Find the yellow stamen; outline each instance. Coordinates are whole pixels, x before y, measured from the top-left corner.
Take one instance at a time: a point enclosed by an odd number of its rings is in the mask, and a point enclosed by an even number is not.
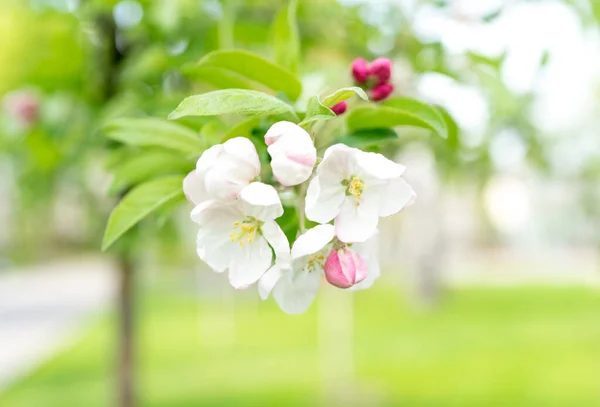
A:
[[[364,189],[364,185],[362,181],[356,177],[354,177],[356,176],[352,177],[348,185],[348,192],[352,195],[358,198],[361,198]]]
[[[325,264],[325,255],[326,249],[323,250],[314,254],[310,256],[307,262],[308,273],[309,272],[314,272],[312,271],[323,269],[323,268]]]
[[[233,229],[235,230],[239,228],[239,231],[235,231],[229,234],[229,236],[232,242],[239,242],[241,248],[245,243],[250,244],[254,241],[257,233],[259,233],[259,230],[261,222],[253,217],[248,217],[241,221],[237,221],[233,223]]]

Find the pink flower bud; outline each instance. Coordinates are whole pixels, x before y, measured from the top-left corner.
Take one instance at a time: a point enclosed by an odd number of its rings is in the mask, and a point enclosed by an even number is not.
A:
[[[390,59],[386,58],[377,58],[371,63],[370,67],[369,74],[377,77],[380,84],[387,82],[391,77],[391,73],[392,63]]]
[[[346,246],[340,249],[335,249],[330,252],[324,267],[325,275],[328,282],[333,285],[340,288],[348,288],[361,281],[367,277],[368,271],[366,264],[357,252]]]
[[[352,74],[356,82],[360,84],[364,83],[367,79],[369,75],[369,67],[367,61],[363,58],[356,58],[352,64]]]
[[[393,85],[390,83],[383,83],[378,85],[372,90],[372,92],[371,97],[373,101],[380,101],[385,99],[390,96],[394,89]]]
[[[346,101],[342,101],[331,107],[331,110],[338,116],[342,114],[346,111],[348,106]]]

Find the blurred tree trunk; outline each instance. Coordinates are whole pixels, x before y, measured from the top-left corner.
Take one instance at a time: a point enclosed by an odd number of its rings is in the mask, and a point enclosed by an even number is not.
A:
[[[119,322],[117,375],[118,407],[134,407],[136,403],[135,389],[134,336],[135,268],[135,264],[133,260],[131,246],[127,245],[119,255],[119,285],[118,304]],[[103,55],[104,67],[102,78],[103,87],[102,98],[103,103],[108,102],[117,93],[119,70],[125,56],[117,45],[117,28],[113,18],[110,14],[98,15],[97,22],[98,26],[103,35],[104,40]],[[120,200],[128,191],[124,191],[119,197]]]

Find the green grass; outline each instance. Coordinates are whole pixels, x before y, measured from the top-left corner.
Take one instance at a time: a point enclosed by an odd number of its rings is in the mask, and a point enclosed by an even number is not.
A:
[[[139,344],[140,400],[143,407],[260,406],[380,406],[447,407],[492,406],[592,407],[600,405],[600,292],[590,288],[529,288],[457,290],[449,293],[440,307],[432,312],[414,312],[393,289],[377,288],[356,294],[354,328],[354,379],[348,379],[343,364],[325,367],[329,378],[322,380],[323,365],[319,346],[326,346],[330,353],[325,360],[344,361],[344,336],[335,334],[337,320],[326,322],[331,336],[319,339],[317,304],[305,315],[293,317],[281,313],[271,301],[257,304],[246,295],[238,297],[233,315],[213,302],[203,303],[189,297],[155,294],[145,297],[140,305]],[[0,396],[0,407],[97,407],[114,405],[114,329],[112,316],[107,316],[90,327],[76,344],[63,351],[35,372],[16,383]],[[235,340],[230,336],[235,325]]]

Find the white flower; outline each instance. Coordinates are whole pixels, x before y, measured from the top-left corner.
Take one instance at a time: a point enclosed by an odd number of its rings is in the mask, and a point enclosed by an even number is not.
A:
[[[321,163],[317,168],[316,175],[310,183],[306,198],[306,215],[308,219],[321,223],[327,223],[334,219],[336,237],[346,243],[363,242],[375,233],[379,218],[397,213],[414,199],[415,194],[412,188],[400,177],[406,168],[386,158],[381,154],[365,152],[342,144],[337,144],[328,148]]]
[[[235,199],[243,188],[251,183],[260,173],[260,161],[254,145],[249,139],[242,137],[235,137],[222,144],[215,145],[206,150],[197,161],[196,169],[185,178],[183,185],[185,195],[196,205],[209,199],[215,199],[225,201]]]
[[[298,237],[292,248],[290,260],[285,256],[278,256],[276,264],[267,271],[260,279],[258,285],[259,296],[265,301],[271,292],[281,309],[285,312],[291,314],[298,314],[306,311],[315,298],[318,291],[320,278],[324,273],[327,260],[334,253],[335,229],[333,225],[326,224],[316,226]],[[367,274],[366,278],[352,286],[349,290],[357,290],[369,288],[380,275],[377,247],[378,249],[377,232],[364,243],[355,243],[345,250],[350,250],[361,256],[368,270],[362,272]]]
[[[291,122],[281,121],[272,125],[265,135],[265,141],[268,146],[268,151],[272,159],[271,164],[274,176],[279,183],[286,186],[290,186],[297,185],[306,181],[312,173],[313,168],[316,162],[316,149],[310,136],[306,131],[299,126]]]
[[[273,253],[285,255],[289,250],[289,244],[283,232],[274,220],[283,214],[283,209],[276,191],[272,186],[257,182],[254,182],[242,189],[237,200],[230,203],[224,203],[213,200],[204,201],[193,209],[191,217],[200,227],[197,238],[197,252],[200,258],[218,273],[228,269],[230,283],[236,288],[244,288],[258,280],[272,264]]]
[[[266,299],[271,292],[281,309],[285,312],[291,314],[298,314],[306,311],[315,298],[318,290],[325,262],[331,249],[335,231],[333,225],[318,225],[297,238],[292,247],[290,263],[278,262],[261,278],[258,285],[259,293],[262,299]]]
[[[204,179],[198,176],[196,170],[192,170],[183,180],[183,190],[185,195],[188,200],[195,205],[197,205],[203,202],[209,198],[207,194],[204,182]]]

